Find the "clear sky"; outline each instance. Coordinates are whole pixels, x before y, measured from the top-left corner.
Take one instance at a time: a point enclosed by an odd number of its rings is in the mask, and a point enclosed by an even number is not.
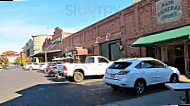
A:
[[[16,0],[18,1],[9,2],[1,2],[0,0],[0,53],[1,53],[8,50],[12,50],[17,52],[21,52],[22,48],[31,37],[31,35],[40,34],[47,34],[48,32],[47,28],[49,27],[50,31],[50,34],[53,34],[54,28],[58,26],[64,30],[68,29],[79,30],[84,28],[104,18],[125,8],[131,5],[132,5],[133,0]]]

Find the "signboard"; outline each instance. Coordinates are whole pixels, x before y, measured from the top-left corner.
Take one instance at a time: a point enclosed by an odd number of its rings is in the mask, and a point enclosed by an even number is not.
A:
[[[181,1],[182,0],[161,0],[157,2],[156,3],[156,7],[157,23],[159,24],[163,24],[176,21],[180,20],[182,17]]]

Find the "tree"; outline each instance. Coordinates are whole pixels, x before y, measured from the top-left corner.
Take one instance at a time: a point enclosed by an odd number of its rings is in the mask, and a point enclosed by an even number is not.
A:
[[[2,57],[0,57],[0,64],[5,63],[3,64],[8,64],[9,62],[8,58]]]
[[[27,57],[25,60],[26,63],[31,62],[32,62],[32,58]]]
[[[21,59],[22,58],[18,57],[14,60],[15,62],[15,64],[21,64]]]
[[[26,61],[25,54],[23,52],[21,55],[21,64],[24,65],[25,65]]]

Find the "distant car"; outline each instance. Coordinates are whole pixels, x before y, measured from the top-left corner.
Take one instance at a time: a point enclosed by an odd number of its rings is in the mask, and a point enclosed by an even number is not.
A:
[[[55,76],[57,68],[57,63],[56,62],[52,62],[48,64],[48,75],[51,76]]]
[[[23,67],[23,69],[31,70],[35,69],[33,70],[38,70],[40,68],[40,64],[39,64],[35,62],[31,63],[26,63]]]
[[[39,67],[40,71],[41,71],[45,73],[48,72],[48,67],[49,63],[40,63],[40,69]]]
[[[178,82],[180,77],[180,73],[177,68],[171,67],[156,59],[150,58],[136,58],[132,59],[129,59],[119,60],[115,62],[109,67],[106,70],[106,72],[104,78],[104,82],[108,85],[110,85],[113,89],[124,88],[134,88],[135,92],[138,94],[142,94],[144,91],[146,86],[147,86],[160,83],[170,82],[174,83]]]

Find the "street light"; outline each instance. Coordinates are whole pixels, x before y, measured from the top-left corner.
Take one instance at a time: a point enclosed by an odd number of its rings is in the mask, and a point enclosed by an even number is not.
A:
[[[97,37],[96,40],[95,44],[96,43],[98,43],[98,39],[101,37]]]

